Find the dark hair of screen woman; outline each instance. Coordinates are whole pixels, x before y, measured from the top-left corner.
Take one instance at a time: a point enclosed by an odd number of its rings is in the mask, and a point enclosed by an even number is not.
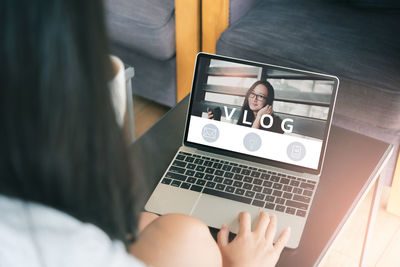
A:
[[[274,95],[275,95],[273,86],[267,81],[256,81],[248,90],[246,94],[245,98],[237,124],[243,126],[256,128],[275,132],[280,133],[284,133],[280,126],[282,120],[277,116],[273,112],[272,106],[273,108]],[[273,125],[269,128],[263,128],[260,121],[264,114],[272,115],[273,119]],[[269,120],[268,118],[264,118],[266,124],[268,124],[267,120]]]
[[[25,1],[22,9],[20,1],[7,0],[0,5],[4,15],[0,19],[0,57],[2,61],[0,65],[0,148],[0,194],[46,205],[65,212],[82,221],[94,224],[102,229],[113,239],[117,239],[128,243],[127,233],[136,233],[138,212],[135,208],[140,194],[132,192],[137,186],[130,167],[127,150],[121,131],[116,122],[107,83],[111,73],[111,67],[104,23],[101,1],[66,1],[62,0],[42,1]]]

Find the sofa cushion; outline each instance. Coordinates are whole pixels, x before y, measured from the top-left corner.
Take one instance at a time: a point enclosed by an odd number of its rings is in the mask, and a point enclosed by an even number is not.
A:
[[[368,8],[400,8],[400,2],[397,0],[349,0],[350,3],[356,6]]]
[[[217,44],[217,53],[257,61],[337,75],[341,81],[336,112],[342,113],[346,116],[381,127],[400,130],[400,63],[400,39],[399,14],[360,9],[328,3],[314,2],[301,3],[294,1],[287,3],[276,1],[262,1],[237,22],[229,27],[221,36]]]
[[[106,14],[108,30],[112,41],[138,52],[159,60],[167,60],[173,57],[175,53],[175,30],[174,7],[174,0],[106,0]]]

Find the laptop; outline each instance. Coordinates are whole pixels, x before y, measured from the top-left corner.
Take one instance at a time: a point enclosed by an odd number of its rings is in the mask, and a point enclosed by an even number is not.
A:
[[[254,228],[260,211],[264,210],[269,214],[275,214],[278,220],[278,233],[289,225],[292,231],[287,247],[298,248],[312,204],[318,186],[325,155],[338,88],[339,80],[334,76],[211,54],[199,53],[197,56],[187,116],[183,143],[169,165],[145,206],[145,210],[159,214],[180,213],[191,215],[203,221],[210,227],[219,228],[226,223],[232,233],[237,233],[239,224],[237,217],[240,211],[250,212]]]

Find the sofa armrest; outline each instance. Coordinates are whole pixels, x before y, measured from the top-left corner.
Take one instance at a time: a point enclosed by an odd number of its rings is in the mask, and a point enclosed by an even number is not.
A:
[[[177,102],[183,99],[190,91],[196,55],[200,50],[200,0],[186,1],[188,0],[175,0],[175,12],[176,34],[176,62],[177,84]]]

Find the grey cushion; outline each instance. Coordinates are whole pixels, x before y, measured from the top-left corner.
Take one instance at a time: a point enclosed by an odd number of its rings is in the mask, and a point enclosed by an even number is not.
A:
[[[217,44],[217,53],[258,61],[338,75],[341,81],[336,112],[358,120],[370,123],[379,127],[400,130],[400,39],[399,14],[352,8],[346,6],[327,3],[308,2],[302,3],[295,1],[288,3],[263,0],[236,23],[230,26],[221,36]]]
[[[174,0],[106,0],[106,10],[107,24],[110,36],[113,42],[117,42],[121,45],[156,59],[163,60],[171,59],[175,53],[175,30],[174,7]]]
[[[397,0],[349,0],[350,3],[356,6],[370,8],[400,8],[400,2]]]
[[[149,58],[134,52],[124,47],[113,44],[112,53],[120,57],[123,61],[125,63],[134,67],[135,71],[135,76],[132,83],[133,93],[167,106],[171,107],[176,104],[176,61],[174,57],[166,61],[161,61]]]

